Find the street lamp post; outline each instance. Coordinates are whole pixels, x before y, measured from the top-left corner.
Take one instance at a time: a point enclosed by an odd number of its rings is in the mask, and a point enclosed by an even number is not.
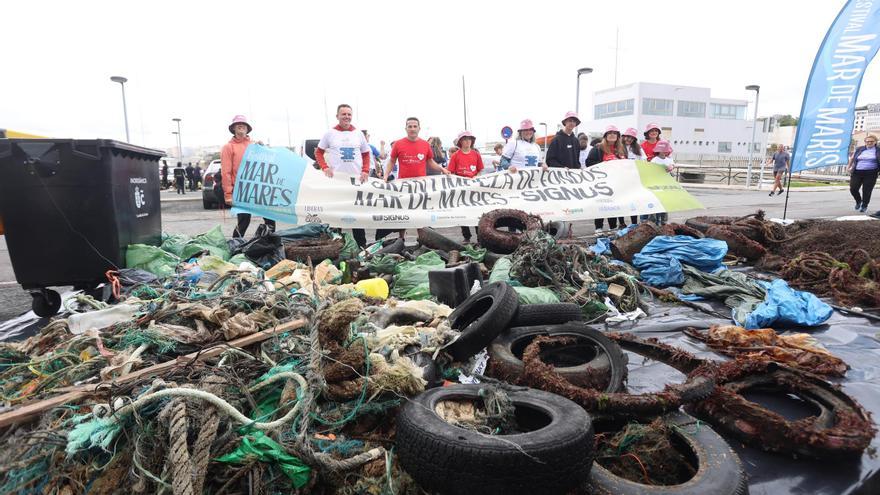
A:
[[[179,158],[182,163],[182,142],[180,126],[181,119],[179,118],[174,118],[171,120],[177,123],[177,130],[178,150]]]
[[[755,136],[757,125],[758,106],[760,89],[760,85],[749,85],[744,88],[747,90],[756,92],[756,96],[754,114],[754,118],[752,130],[752,136],[750,144],[748,166],[747,171],[746,186],[748,189],[751,185],[753,159]]]
[[[124,115],[126,137],[126,141],[130,142],[128,121],[127,114],[127,109],[124,85],[127,81],[127,78],[120,76],[111,76],[110,80],[117,83],[121,84]]]
[[[176,131],[172,131],[172,133],[175,137],[176,140],[178,144],[178,162],[179,160],[179,163],[182,158],[180,155],[180,147],[179,143],[180,143],[179,137],[179,133]]]
[[[576,96],[576,100],[575,111],[580,117],[579,108],[579,101],[580,83],[580,79],[581,75],[588,74],[592,73],[593,69],[588,67],[584,67],[577,70],[577,77]]]

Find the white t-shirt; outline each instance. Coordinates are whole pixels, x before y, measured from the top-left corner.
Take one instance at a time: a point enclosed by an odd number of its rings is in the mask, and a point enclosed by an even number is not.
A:
[[[351,127],[347,130],[339,130],[338,126],[327,131],[320,141],[318,147],[325,151],[325,159],[329,167],[336,171],[360,176],[363,164],[362,153],[371,151],[362,132]]]
[[[522,167],[536,167],[541,161],[541,148],[535,143],[531,143],[519,139],[507,143],[502,151],[502,155],[510,158],[510,166],[519,168]]]
[[[665,166],[674,166],[674,162],[670,154],[665,158],[661,158],[655,155],[650,161],[652,163]]]
[[[579,155],[579,164],[581,168],[585,167],[585,163],[588,155],[590,151],[593,148],[589,145],[587,145],[587,146],[584,150],[580,150]]]
[[[643,151],[639,145],[639,154],[634,153],[632,149],[628,147],[626,147],[628,156],[628,159],[637,160],[643,160],[646,158]],[[671,160],[671,157],[667,157],[667,159]]]

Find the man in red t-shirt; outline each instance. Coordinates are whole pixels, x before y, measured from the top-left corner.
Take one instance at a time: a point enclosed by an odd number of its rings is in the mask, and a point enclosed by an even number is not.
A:
[[[451,174],[448,170],[440,166],[434,161],[431,146],[424,140],[418,137],[420,130],[420,122],[418,118],[410,117],[406,121],[407,138],[396,140],[393,145],[384,172],[383,178],[387,183],[390,173],[394,168],[395,162],[399,162],[398,178],[413,178],[426,176],[427,166],[443,174]],[[376,240],[383,238],[395,230],[389,229],[377,229]],[[400,229],[399,234],[400,238],[404,238],[406,229]]]
[[[424,140],[418,137],[420,130],[420,122],[416,117],[411,117],[406,120],[406,139],[400,139],[394,142],[390,155],[390,159],[386,165],[384,175],[386,182],[391,170],[394,168],[395,161],[399,161],[399,179],[427,176],[427,166],[443,174],[451,173],[436,163],[430,145]]]

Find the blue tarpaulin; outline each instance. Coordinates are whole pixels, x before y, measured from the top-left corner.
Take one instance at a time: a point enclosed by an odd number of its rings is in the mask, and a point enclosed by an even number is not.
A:
[[[765,286],[767,292],[763,302],[758,305],[747,317],[744,323],[736,322],[748,329],[768,328],[775,325],[795,324],[805,326],[816,326],[822,324],[831,317],[833,310],[830,306],[819,299],[812,293],[795,290],[790,287],[785,280],[777,279]]]

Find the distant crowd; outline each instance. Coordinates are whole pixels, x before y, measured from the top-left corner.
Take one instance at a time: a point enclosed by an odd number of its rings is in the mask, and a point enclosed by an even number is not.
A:
[[[468,130],[459,133],[448,150],[444,149],[440,138],[431,136],[428,140],[420,139],[420,120],[415,117],[407,118],[405,124],[406,137],[393,141],[388,149],[384,140],[378,149],[370,143],[370,133],[352,126],[353,112],[350,105],[339,104],[336,114],[338,123],[324,134],[315,151],[316,164],[328,178],[338,172],[359,176],[362,183],[371,176],[385,180],[421,177],[431,174],[447,174],[471,178],[485,171],[506,171],[514,173],[523,168],[584,168],[606,161],[621,159],[645,160],[662,167],[671,174],[675,166],[671,156],[673,149],[668,141],[661,138],[661,127],[651,122],[644,130],[641,142],[637,129],[630,128],[621,133],[616,126],[607,126],[602,137],[590,141],[586,134],[574,132],[581,122],[576,112],[567,112],[561,120],[561,129],[551,139],[544,154],[536,141],[536,130],[530,118],[520,122],[514,138],[495,146],[491,163],[485,164],[479,151],[475,148],[476,137]],[[244,115],[237,115],[228,127],[233,136],[221,151],[221,182],[225,203],[232,204],[236,173],[247,146],[253,142],[249,135],[253,129]],[[251,219],[250,213],[239,213],[233,237],[244,236]],[[361,247],[367,244],[365,230],[353,229],[354,238]],[[607,219],[610,229],[627,226],[626,219],[620,217]],[[667,215],[663,213],[649,216],[657,223],[666,223]],[[471,241],[470,227],[462,226],[462,235],[467,244]],[[377,241],[395,231],[379,229],[376,234]],[[604,231],[604,219],[596,219],[596,231]],[[274,231],[275,221],[265,218],[268,228]],[[649,217],[631,216],[631,224]]]

